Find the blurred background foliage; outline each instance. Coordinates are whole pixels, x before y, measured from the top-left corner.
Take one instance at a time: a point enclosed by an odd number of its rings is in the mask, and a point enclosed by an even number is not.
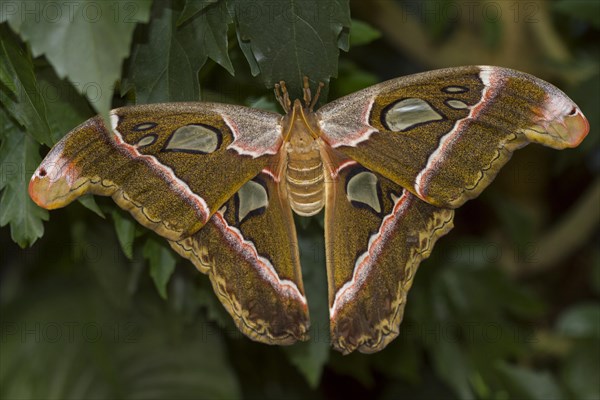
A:
[[[54,2],[40,1],[3,1],[0,5],[0,140],[0,245],[0,397],[4,399],[58,398],[257,398],[266,399],[323,398],[600,399],[600,257],[598,221],[600,217],[599,77],[600,1],[407,1],[304,1],[180,0],[151,2],[147,0]],[[312,316],[311,341],[285,348],[257,344],[240,335],[212,292],[208,279],[172,252],[159,237],[141,228],[107,199],[87,197],[69,207],[49,213],[36,207],[26,195],[28,179],[49,147],[73,127],[93,115],[123,104],[188,100],[211,100],[277,110],[270,87],[283,78],[297,97],[302,75],[328,83],[329,100],[390,78],[431,69],[466,64],[492,64],[523,70],[556,84],[581,106],[591,125],[590,134],[578,149],[559,152],[533,145],[518,152],[483,195],[457,211],[454,231],[440,241],[431,258],[422,264],[409,297],[400,336],[379,354],[342,356],[329,350],[322,218],[297,218],[304,278]]]

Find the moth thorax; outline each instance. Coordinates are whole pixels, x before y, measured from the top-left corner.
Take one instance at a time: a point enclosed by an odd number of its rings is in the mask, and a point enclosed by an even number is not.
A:
[[[287,155],[287,165],[285,173],[286,184],[291,207],[298,214],[302,216],[311,216],[316,214],[324,207],[324,177],[323,165],[317,143],[310,137],[311,141],[306,141],[301,145],[295,147],[293,139],[286,145]]]

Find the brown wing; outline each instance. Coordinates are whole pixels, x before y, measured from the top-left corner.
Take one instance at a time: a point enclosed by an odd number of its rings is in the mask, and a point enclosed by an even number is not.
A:
[[[200,231],[188,238],[170,244],[178,253],[191,260],[200,271],[209,275],[215,292],[242,332],[252,339],[269,344],[291,344],[298,340],[306,340],[309,324],[308,309],[303,287],[295,227],[287,197],[281,193],[279,183],[269,173],[262,173],[242,187],[209,221]]]
[[[190,235],[199,230],[220,207],[239,190],[242,185],[261,171],[277,152],[281,144],[281,128],[279,115],[242,107],[207,103],[173,103],[126,107],[111,111],[112,128],[108,130],[100,117],[94,117],[73,130],[54,146],[33,175],[29,189],[32,199],[40,206],[51,209],[65,206],[78,197],[88,192],[101,195],[110,195],[123,208],[129,211],[142,224],[169,239],[176,240]]]
[[[558,149],[577,146],[589,131],[589,124],[578,107],[560,90],[546,82],[527,74],[503,68],[474,66],[439,70],[396,79],[365,89],[328,104],[316,113],[324,140],[331,146],[370,169],[401,185],[423,200],[438,206],[455,208],[479,194],[493,179],[499,170],[509,159],[513,151],[532,141]]]
[[[452,229],[453,210],[440,208],[425,203],[400,186],[355,162],[330,151],[329,164],[329,181],[326,186],[325,228],[331,332],[333,347],[345,354],[357,349],[361,352],[370,353],[381,350],[398,335],[407,295],[419,263],[429,255],[437,239]]]

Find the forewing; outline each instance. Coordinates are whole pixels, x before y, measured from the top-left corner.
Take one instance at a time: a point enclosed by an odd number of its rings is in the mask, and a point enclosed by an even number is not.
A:
[[[29,188],[32,199],[40,206],[51,209],[65,206],[78,197],[86,193],[111,196],[123,208],[129,211],[142,224],[171,240],[181,239],[199,230],[222,205],[237,192],[244,183],[258,174],[277,152],[281,144],[280,115],[238,106],[204,103],[171,103],[125,107],[111,111],[111,129],[107,128],[100,117],[92,118],[72,131],[53,147],[32,177]]]
[[[559,89],[533,76],[505,68],[472,66],[434,71],[391,80],[355,93],[330,103],[316,113],[323,138],[327,143],[368,168],[401,185],[423,200],[438,206],[455,208],[479,194],[492,180],[514,151],[530,142],[535,142],[558,149],[577,146],[589,131],[589,124],[578,107]]]

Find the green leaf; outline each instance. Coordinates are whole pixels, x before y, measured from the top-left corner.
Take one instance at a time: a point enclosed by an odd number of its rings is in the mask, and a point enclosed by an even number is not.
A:
[[[535,371],[523,367],[511,365],[505,362],[499,362],[496,367],[500,378],[505,382],[506,388],[510,394],[510,398],[516,398],[526,400],[562,400],[566,398],[553,376],[548,371]]]
[[[29,178],[41,160],[39,153],[39,144],[28,136],[24,131],[9,118],[4,108],[0,107],[0,113],[1,129],[0,136],[2,140],[0,146],[0,190],[2,194],[0,201],[0,226],[10,225],[12,240],[23,248],[31,245],[43,235],[44,229],[42,221],[48,220],[48,212],[34,204],[28,194]]]
[[[267,0],[252,1],[232,0],[231,7],[235,15],[238,32],[238,41],[252,69],[253,76],[260,71],[262,80],[266,87],[271,88],[281,80],[285,81],[292,98],[302,98],[302,84],[304,76],[308,76],[312,83],[321,81],[327,84],[332,76],[336,77],[340,44],[338,40],[351,25],[348,2],[344,0],[302,1],[289,0],[274,2]]]
[[[588,303],[586,304],[579,304],[572,307],[563,313],[560,317],[557,323],[557,330],[558,332],[571,337],[582,338],[593,338],[600,339],[600,303]]]
[[[53,143],[59,141],[64,135],[83,122],[94,115],[95,113],[89,105],[68,80],[59,78],[51,67],[44,67],[40,68],[36,68],[36,75],[39,89],[41,93],[47,113],[47,118],[50,128]]]
[[[17,74],[12,65],[9,61],[7,56],[0,61],[0,82],[5,88],[9,90],[11,95],[14,96],[18,94],[17,90],[17,86],[13,79]],[[2,53],[5,53],[4,49]]]
[[[367,44],[381,37],[381,32],[373,27],[369,24],[365,22],[360,20],[352,19],[349,42],[351,47],[353,47]]]
[[[131,260],[133,257],[133,245],[135,237],[136,223],[127,215],[124,212],[114,209],[111,214],[112,215],[115,229],[120,246],[127,258]]]
[[[174,315],[154,296],[140,296],[129,310],[111,306],[103,291],[96,287],[89,276],[69,272],[56,280],[52,277],[47,277],[36,285],[28,282],[28,291],[23,291],[13,307],[2,307],[2,355],[0,359],[0,399],[146,399],[150,400],[207,398],[212,399],[239,399],[241,395],[239,385],[221,336],[213,332],[206,334],[206,321],[197,318],[187,323]]]
[[[83,206],[93,212],[97,215],[102,218],[106,218],[104,214],[97,204],[94,197],[91,194],[87,194],[82,196],[77,199]]]
[[[186,21],[191,18],[204,9],[209,6],[216,3],[221,0],[186,0],[184,8],[182,12],[177,21],[177,26],[181,25]]]
[[[9,17],[9,24],[31,47],[34,56],[45,55],[56,71],[60,78],[67,77],[80,92],[85,95],[96,110],[106,116],[112,101],[114,84],[120,78],[123,60],[129,55],[133,32],[138,22],[148,22],[151,2],[146,0],[133,0],[125,2],[117,2],[85,0],[69,3],[59,3],[48,0],[17,2],[19,10]]]
[[[0,89],[0,101],[6,109],[19,123],[30,134],[38,141],[51,146],[52,142],[45,105],[36,80],[32,61],[27,52],[17,43],[17,39],[3,23],[0,27],[0,32],[2,39],[0,43],[0,63],[3,67],[3,71],[10,74],[7,78],[16,90],[12,95]]]
[[[143,250],[143,256],[150,261],[150,274],[153,279],[157,289],[162,298],[166,299],[167,295],[166,286],[175,268],[175,265],[177,260],[173,252],[156,239],[150,236],[145,243]]]
[[[253,52],[251,42],[247,37],[243,37],[241,33],[240,29],[236,29],[236,32],[238,43],[249,65],[252,76],[256,76],[260,74],[261,70],[260,66]]]
[[[155,2],[152,12],[152,20],[143,32],[142,38],[135,45],[129,60],[127,77],[124,81],[121,94],[135,88],[137,103],[150,103],[172,101],[197,101],[200,97],[200,90],[198,80],[198,73],[209,57],[233,74],[233,67],[228,55],[227,31],[231,18],[223,1],[206,7],[187,20],[185,24],[178,27],[177,22],[182,14],[180,1]]]

